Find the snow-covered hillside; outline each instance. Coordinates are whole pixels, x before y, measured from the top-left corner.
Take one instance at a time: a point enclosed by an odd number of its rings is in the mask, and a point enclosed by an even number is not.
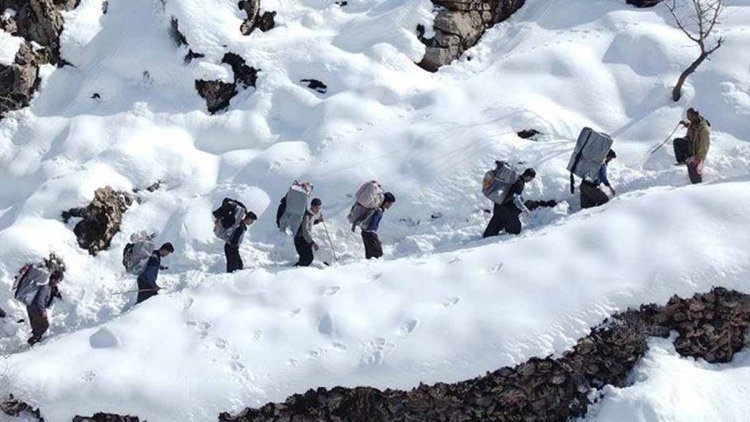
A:
[[[46,420],[61,421],[100,411],[136,414],[150,421],[214,420],[219,412],[260,405],[318,386],[412,387],[422,382],[457,381],[536,356],[561,353],[612,312],[720,286],[750,291],[750,0],[731,0],[719,30],[725,45],[689,79],[680,104],[668,98],[677,76],[697,53],[663,8],[636,9],[619,0],[530,0],[508,21],[497,25],[457,62],[432,74],[413,64],[425,53],[414,28],[432,23],[432,4],[427,0],[355,0],[342,7],[331,1],[262,1],[262,9],[276,11],[276,29],[244,36],[238,30],[244,18],[235,0],[110,0],[104,15],[101,0],[82,0],[77,9],[66,13],[61,55],[74,66],[44,68],[43,86],[31,106],[0,120],[0,306],[11,315],[0,321],[0,396],[13,393],[42,408]],[[589,420],[742,421],[750,417],[736,391],[749,391],[747,349],[728,365],[714,367],[677,358],[667,344],[659,343],[643,362],[631,388],[611,391]],[[528,198],[565,200],[557,208],[535,210],[520,236],[480,240],[490,206],[479,190],[482,174],[499,158],[522,160],[539,174],[527,188]],[[60,222],[60,211],[89,203],[96,187],[143,188],[158,180],[164,185],[128,210],[111,249],[94,257],[78,246],[71,226]],[[11,297],[12,276],[24,262],[40,260],[54,250],[69,267],[45,342],[25,351],[28,327],[12,322],[26,315]],[[322,231],[315,229],[322,246],[316,268],[290,269],[296,257],[291,239],[277,232],[274,217],[277,203],[293,179],[311,180],[320,199],[339,262],[334,261]],[[580,212],[577,195],[570,195],[565,168],[577,134],[584,125],[613,135],[618,156],[609,169],[618,194],[607,206]],[[131,231],[152,230],[177,247],[159,278],[162,295],[133,308],[135,280],[121,271],[121,251]],[[384,261],[364,262],[360,236],[350,232],[345,217],[357,186],[374,177],[396,194],[397,204],[386,213],[380,235],[387,249]],[[685,168],[674,166],[669,145],[648,158],[648,151],[667,137],[690,105],[699,108],[712,123],[712,142],[703,184],[690,187]],[[238,197],[260,216],[241,249],[247,270],[226,276],[221,242],[213,237],[210,211],[226,196]],[[197,79],[232,81],[232,71],[221,59],[231,51],[259,70],[257,87],[240,90],[227,111],[209,115],[194,86]],[[722,398],[690,412],[675,409],[686,393]],[[544,132],[537,141],[521,140],[514,132],[531,127]],[[190,46],[177,46],[170,31],[173,17]],[[328,85],[325,95],[305,87],[301,79],[316,79]],[[3,58],[16,41],[2,37]],[[205,56],[185,64],[188,49]]]

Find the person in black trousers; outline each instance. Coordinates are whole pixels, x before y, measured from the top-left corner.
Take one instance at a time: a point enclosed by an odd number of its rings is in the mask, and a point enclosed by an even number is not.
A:
[[[239,252],[239,246],[244,238],[248,226],[258,219],[254,212],[247,212],[243,219],[231,235],[230,239],[226,242],[224,247],[226,260],[227,260],[227,272],[231,273],[237,270],[241,270],[245,267]]]
[[[137,278],[138,292],[136,304],[140,303],[158,294],[159,287],[156,283],[158,276],[159,270],[167,268],[161,266],[161,258],[169,255],[174,252],[174,248],[172,244],[168,242],[162,245],[158,250],[154,250],[148,260],[144,269]]]
[[[528,214],[531,212],[525,205],[522,195],[525,185],[534,179],[536,175],[535,169],[527,168],[515,183],[510,187],[508,192],[503,200],[500,204],[495,203],[493,210],[493,215],[483,234],[483,238],[498,235],[502,229],[511,234],[520,234],[522,227],[519,216],[521,212]]]
[[[375,210],[370,217],[361,233],[365,250],[365,255],[366,259],[379,258],[383,255],[382,245],[377,234],[377,232],[385,210],[390,209],[395,202],[395,196],[389,192],[384,193],[384,200],[380,207]]]
[[[323,222],[323,217],[319,215],[322,205],[322,201],[318,198],[314,198],[311,202],[309,210],[306,210],[301,223],[295,235],[294,240],[295,248],[299,257],[298,262],[293,266],[310,266],[314,259],[314,255],[313,250],[317,251],[319,247],[312,237],[312,229],[313,225]]]

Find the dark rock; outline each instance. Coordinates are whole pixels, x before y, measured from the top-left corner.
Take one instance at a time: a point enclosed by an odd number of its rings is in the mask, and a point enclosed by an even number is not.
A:
[[[0,65],[0,116],[11,110],[17,110],[28,106],[38,88],[40,83],[39,72],[39,67],[46,61],[34,52],[29,42],[24,42],[20,47],[14,62],[11,66]]]
[[[102,12],[103,14],[107,14],[108,12],[109,2],[110,1],[106,0],[102,3]]]
[[[190,48],[184,59],[185,64],[189,64],[192,60],[205,57],[205,55],[200,53],[196,53],[191,49]]]
[[[348,5],[348,1],[338,1],[336,2],[335,3],[335,4],[341,7],[343,7]]]
[[[227,64],[232,68],[234,75],[234,81],[235,85],[240,84],[245,88],[256,86],[258,71],[254,68],[248,66],[242,57],[233,53],[226,53],[221,62]]]
[[[97,413],[90,417],[78,416],[73,417],[73,422],[140,422],[140,419],[137,417],[126,415],[125,416],[113,414],[101,413]]]
[[[212,114],[228,107],[232,98],[237,94],[236,85],[233,83],[231,84],[220,81],[211,81],[197,80],[194,85],[200,96],[206,100],[208,111]]]
[[[626,0],[626,3],[635,6],[639,8],[646,8],[653,7],[660,3],[663,0]]]
[[[184,34],[180,31],[178,19],[172,16],[170,26],[170,35],[172,39],[178,47],[181,46],[187,46],[188,44],[187,40]]]
[[[299,82],[306,84],[308,88],[312,89],[319,93],[324,94],[326,94],[327,90],[327,85],[315,79],[303,79]]]
[[[11,394],[5,399],[0,399],[0,411],[9,416],[18,417],[24,416],[29,419],[44,422],[44,420],[41,416],[39,409],[35,409],[30,405],[24,402],[18,400]]]
[[[427,47],[425,55],[419,65],[426,70],[433,72],[456,59],[465,51],[475,45],[486,30],[498,23],[505,20],[523,6],[525,0],[433,0],[433,4],[439,8],[433,24],[435,36],[429,39],[425,38],[425,28],[419,24],[417,28],[417,34],[419,38]]]
[[[99,93],[93,93],[91,97],[91,99],[101,99],[101,97]]]
[[[99,251],[106,250],[110,245],[112,239],[119,230],[123,214],[133,202],[131,195],[126,192],[116,191],[109,186],[95,190],[95,198],[86,208],[74,208],[62,213],[63,222],[67,222],[71,217],[78,217],[83,219],[74,226],[74,232],[81,248],[88,250],[91,255],[96,255]]]
[[[249,35],[256,28],[260,29],[263,33],[275,27],[275,20],[276,12],[264,12],[261,16],[260,11],[260,0],[241,0],[238,4],[238,8],[246,12],[247,17],[241,25],[240,30],[243,35]]]
[[[6,313],[1,307],[0,309],[0,318],[5,318],[7,314]]]
[[[542,133],[534,129],[525,129],[518,132],[517,133],[518,136],[523,139],[528,139],[532,138],[537,135],[541,134]]]

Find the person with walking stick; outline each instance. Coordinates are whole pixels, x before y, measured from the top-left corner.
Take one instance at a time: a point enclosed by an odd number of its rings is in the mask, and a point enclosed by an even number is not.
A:
[[[322,207],[322,202],[319,198],[315,198],[311,201],[309,209],[306,210],[299,227],[294,237],[295,248],[298,254],[299,258],[297,262],[294,266],[310,266],[314,260],[314,254],[313,250],[319,250],[319,246],[312,236],[312,226],[324,222],[320,211]]]
[[[143,270],[139,275],[137,279],[138,293],[136,305],[158,294],[159,287],[156,283],[158,276],[159,270],[167,268],[161,266],[161,259],[176,251],[171,243],[167,242],[162,245],[158,250],[154,250],[148,260]]]

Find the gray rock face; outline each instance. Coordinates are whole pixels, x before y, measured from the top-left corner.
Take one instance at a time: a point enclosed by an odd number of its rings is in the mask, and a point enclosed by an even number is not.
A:
[[[3,18],[0,22],[0,28],[14,35],[22,37],[26,42],[21,46],[13,64],[9,66],[0,65],[0,118],[8,111],[15,110],[28,106],[31,99],[38,88],[39,84],[38,72],[41,65],[48,63],[59,65],[65,63],[60,57],[59,37],[63,29],[63,20],[61,11],[73,9],[78,6],[80,0],[0,0],[0,12],[9,9],[16,11],[15,17]],[[31,41],[36,43],[44,48],[34,51],[31,47]]]
[[[116,191],[107,185],[106,187],[95,190],[95,197],[87,207],[71,209],[62,213],[62,217],[65,222],[74,217],[83,219],[73,228],[80,247],[89,251],[90,255],[95,255],[99,252],[108,249],[112,239],[119,230],[124,212],[131,206],[134,198],[127,192]]]
[[[417,29],[420,40],[428,47],[425,55],[419,65],[426,70],[434,72],[441,66],[448,64],[459,57],[465,51],[477,43],[485,31],[497,23],[505,20],[523,6],[525,0],[433,0],[433,4],[440,8],[433,25],[435,33],[435,37],[428,39],[424,37],[425,29],[421,27]]]

